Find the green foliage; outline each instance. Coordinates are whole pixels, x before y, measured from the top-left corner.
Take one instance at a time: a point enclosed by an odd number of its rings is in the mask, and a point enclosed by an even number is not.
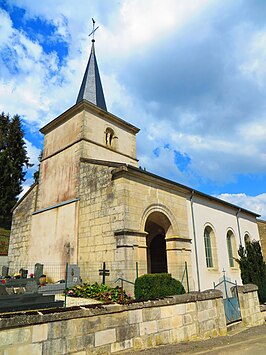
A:
[[[114,288],[111,288],[110,286],[102,284],[100,286],[97,282],[93,284],[83,283],[85,284],[75,286],[67,291],[67,295],[77,297],[90,298],[98,300],[104,302],[122,302],[130,300],[130,298],[122,288],[118,286]]]
[[[261,247],[259,241],[254,241],[246,244],[246,249],[241,245],[238,251],[238,254],[240,258],[236,261],[240,264],[241,276],[243,284],[252,283],[258,286],[258,294],[259,298],[262,303],[266,302],[266,266],[262,256]]]
[[[1,175],[0,184],[0,226],[9,229],[11,225],[11,210],[17,201],[18,196],[22,190],[22,184],[25,180],[24,178],[26,173],[24,167],[28,167],[30,165],[25,146],[24,135],[23,131],[21,127],[21,123],[18,114],[11,118],[3,113],[0,116],[0,177]]]
[[[143,275],[138,278],[135,283],[135,299],[148,300],[159,298],[180,294],[184,294],[185,290],[181,282],[173,278],[172,278],[171,274],[163,273],[156,274],[149,274]]]

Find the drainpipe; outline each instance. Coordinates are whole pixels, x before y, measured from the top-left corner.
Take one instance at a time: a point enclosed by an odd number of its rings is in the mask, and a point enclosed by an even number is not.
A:
[[[193,189],[190,199],[191,212],[192,220],[192,227],[193,231],[194,245],[195,251],[196,265],[197,275],[198,287],[198,291],[200,291],[200,278],[199,267],[198,258],[197,243],[196,239],[195,222],[194,216],[193,203],[193,197],[195,192]]]
[[[237,226],[238,230],[240,245],[241,247],[242,245],[241,234],[240,229],[239,220],[238,216],[241,211],[241,209],[240,207],[236,213]]]

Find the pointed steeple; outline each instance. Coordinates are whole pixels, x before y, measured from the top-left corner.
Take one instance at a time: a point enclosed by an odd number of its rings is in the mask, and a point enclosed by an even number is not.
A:
[[[96,40],[92,39],[92,44],[90,56],[82,82],[77,99],[76,103],[78,103],[84,99],[94,104],[104,110],[107,111],[103,90],[97,63],[95,53],[95,48],[94,44]]]

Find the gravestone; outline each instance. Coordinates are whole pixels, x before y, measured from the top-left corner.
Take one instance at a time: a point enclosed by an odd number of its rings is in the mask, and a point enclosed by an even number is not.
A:
[[[19,279],[10,278],[6,278],[6,286],[9,287],[25,287],[26,284],[28,279],[18,278]]]
[[[21,278],[26,279],[28,274],[28,270],[22,268],[19,270],[19,274],[21,275]]]
[[[5,266],[2,266],[2,275],[3,277],[7,277],[9,273],[9,267]]]
[[[27,310],[49,308],[62,307],[65,303],[62,301],[55,301],[55,295],[42,295],[37,292],[38,288],[37,282],[33,279],[27,279],[26,287],[17,287],[6,285],[0,284],[0,313],[7,312],[11,312],[23,310]]]
[[[77,284],[81,284],[80,269],[77,265],[73,264],[68,266],[67,279],[67,287],[71,287]]]
[[[68,266],[67,275],[67,282],[66,284],[65,280],[61,280],[57,283],[53,284],[47,284],[43,286],[39,287],[38,292],[44,294],[48,295],[61,294],[65,292],[67,286],[67,288],[69,288],[82,283],[82,281],[80,275],[80,269],[77,265],[73,264]]]
[[[29,279],[28,278],[27,283],[25,287],[26,292],[29,293],[37,293],[38,291],[38,286],[35,280],[33,279]]]
[[[39,277],[40,279],[41,275],[43,275],[43,269],[44,265],[39,263],[36,263],[35,265],[34,272],[34,276],[37,282],[39,282]]]

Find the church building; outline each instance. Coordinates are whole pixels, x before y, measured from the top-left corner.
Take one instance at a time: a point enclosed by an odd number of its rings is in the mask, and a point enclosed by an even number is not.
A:
[[[174,277],[180,279],[187,262],[190,290],[202,290],[210,288],[223,276],[223,272],[233,281],[241,282],[240,271],[235,260],[239,246],[249,240],[259,240],[257,221],[257,214],[143,170],[138,165],[136,150],[136,136],[139,131],[137,127],[108,112],[106,105],[95,54],[95,44],[93,39],[91,52],[77,99],[76,104],[46,125],[40,130],[44,135],[44,145],[40,168],[39,182],[33,185],[14,207],[9,252],[10,265],[14,264],[26,265],[37,262],[63,265],[67,262],[80,265],[82,278],[100,282],[99,270],[104,262],[111,273],[106,281],[111,283],[120,278],[134,282],[136,275],[136,262],[139,274],[169,272]]]

